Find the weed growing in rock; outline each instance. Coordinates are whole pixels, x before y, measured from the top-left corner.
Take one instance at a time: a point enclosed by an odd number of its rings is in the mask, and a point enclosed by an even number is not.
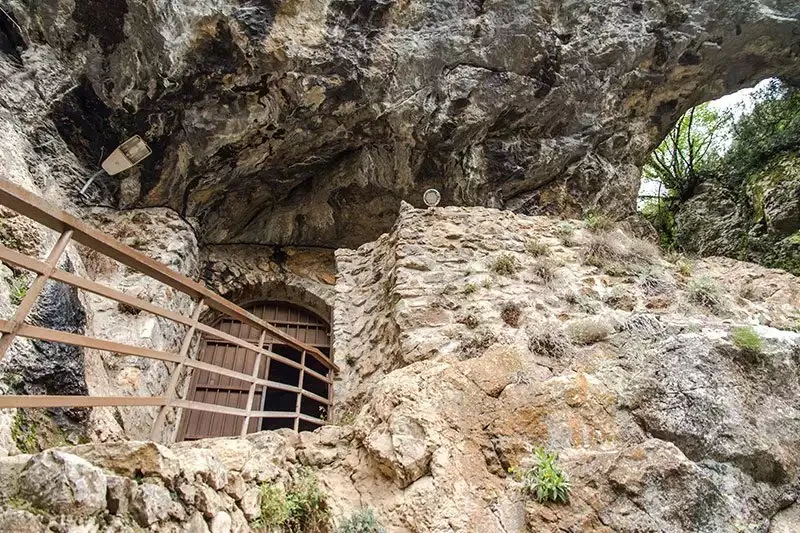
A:
[[[608,216],[594,212],[589,212],[586,218],[586,227],[590,230],[595,232],[606,231],[614,227],[614,220]]]
[[[628,241],[627,250],[629,259],[641,263],[652,263],[660,256],[660,249],[652,242],[636,238],[632,238]]]
[[[506,303],[502,309],[501,313],[501,317],[504,322],[510,326],[515,328],[519,326],[522,314],[521,312],[521,308],[518,304],[514,303]]]
[[[494,261],[491,266],[492,271],[500,275],[511,276],[518,272],[520,268],[520,266],[515,256],[505,253],[498,256]]]
[[[568,244],[568,242],[574,234],[576,228],[572,223],[564,221],[557,224],[554,230],[554,234],[561,239],[564,244]]]
[[[492,288],[492,279],[487,277],[482,281],[481,286],[486,289],[488,289]]]
[[[533,354],[554,359],[563,359],[571,354],[573,346],[569,339],[562,334],[551,329],[553,328],[541,327],[536,330],[532,329],[528,331],[529,339],[528,344],[529,348]]]
[[[675,288],[672,282],[664,276],[664,273],[653,268],[646,268],[639,274],[637,282],[640,288],[645,295],[652,296],[671,293]]]
[[[468,283],[464,286],[463,291],[462,291],[464,295],[471,295],[478,291],[478,286],[474,283]]]
[[[591,236],[586,245],[584,250],[583,263],[589,265],[601,268],[605,267],[610,263],[622,261],[626,258],[626,251],[620,244],[618,239],[607,233],[599,233]]]
[[[547,451],[542,448],[537,448],[533,454],[533,464],[530,468],[517,469],[511,468],[510,472],[522,485],[523,493],[541,503],[553,502],[562,503],[568,503],[571,489],[571,484],[568,476],[559,465],[557,454]]]
[[[571,321],[567,326],[567,331],[572,341],[578,344],[589,345],[603,340],[616,331],[609,323],[603,320],[594,318],[587,318]]]
[[[732,330],[731,336],[733,344],[742,351],[752,355],[759,355],[762,353],[764,344],[763,340],[752,327],[747,326],[745,327],[739,327]]]
[[[548,245],[539,241],[538,239],[531,239],[526,243],[525,248],[526,253],[534,257],[546,256],[550,255],[550,249]]]
[[[692,267],[691,263],[684,259],[682,259],[676,263],[679,273],[684,277],[690,277],[692,274]]]
[[[546,285],[548,285],[554,281],[556,277],[556,272],[558,268],[558,264],[554,261],[546,258],[542,258],[535,263],[532,269],[533,273]]]
[[[386,530],[379,524],[372,509],[368,508],[356,512],[342,522],[336,529],[336,533],[385,533]]]
[[[475,336],[462,343],[461,349],[462,351],[462,359],[468,359],[480,356],[497,340],[494,334],[488,331],[479,331]]]
[[[276,485],[269,483],[261,484],[261,498],[260,503],[261,517],[253,523],[253,527],[265,528],[269,531],[281,531],[286,533],[317,532],[327,531],[330,519],[325,496],[319,489],[316,477],[309,469],[303,468],[293,481],[291,488],[287,491]]]
[[[28,282],[24,276],[15,276],[9,280],[10,288],[10,300],[13,305],[19,305],[26,296],[28,289]]]
[[[701,278],[692,279],[688,286],[689,298],[692,302],[707,308],[716,313],[724,311],[724,300],[721,289],[715,281],[707,277],[699,277]]]

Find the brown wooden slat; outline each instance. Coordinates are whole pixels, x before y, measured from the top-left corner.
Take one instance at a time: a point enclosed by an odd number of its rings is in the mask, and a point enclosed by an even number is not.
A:
[[[185,409],[196,410],[228,415],[243,417],[247,416],[247,410],[243,409],[213,404],[184,400],[175,400],[174,405]],[[250,416],[260,418],[294,418],[298,415],[292,411],[252,411]],[[300,418],[304,420],[322,425],[326,423],[324,420],[300,413]]]
[[[110,396],[106,397],[96,396],[69,396],[47,395],[6,395],[0,397],[0,409],[11,408],[46,408],[69,407],[97,407],[120,406],[163,406],[167,401],[165,397]]]

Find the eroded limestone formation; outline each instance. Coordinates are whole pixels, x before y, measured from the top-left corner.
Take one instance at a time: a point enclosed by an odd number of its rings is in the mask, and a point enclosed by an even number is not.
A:
[[[110,179],[103,200],[124,206],[168,206],[185,217],[196,217],[201,242],[354,246],[373,239],[392,226],[400,199],[417,202],[421,191],[432,185],[442,189],[446,204],[488,205],[532,213],[580,213],[594,206],[621,219],[633,212],[641,160],[688,107],[777,74],[795,82],[799,73],[796,4],[771,0],[534,2],[492,1],[422,2],[323,0],[258,1],[204,0],[189,3],[121,0],[110,3],[53,0],[31,3],[9,0],[3,22],[4,77],[13,85],[34,84],[33,94],[0,90],[0,109],[38,121],[24,133],[34,139],[29,159],[47,163],[69,148],[71,168],[54,169],[56,179],[69,186],[95,169],[99,160],[130,134],[142,134],[154,147],[154,155],[120,184]]]

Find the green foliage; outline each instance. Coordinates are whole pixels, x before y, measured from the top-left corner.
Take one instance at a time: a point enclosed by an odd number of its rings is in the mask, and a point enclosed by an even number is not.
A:
[[[754,354],[761,354],[764,343],[762,338],[754,331],[752,327],[746,326],[748,327],[740,327],[733,330],[731,335],[733,344],[742,351]]]
[[[640,211],[644,218],[650,222],[659,235],[659,245],[666,250],[673,250],[677,245],[675,238],[675,217],[674,208],[668,198],[651,198],[645,202]]]
[[[22,410],[18,410],[12,421],[11,430],[11,436],[14,441],[17,448],[23,453],[37,453],[41,451],[37,439],[37,425],[34,421],[30,420],[24,415]]]
[[[482,281],[481,286],[486,289],[490,289],[492,286],[492,282],[491,278],[487,277]]]
[[[24,276],[15,276],[9,280],[10,288],[10,300],[13,305],[19,305],[26,296],[28,289],[28,282]]]
[[[325,531],[329,522],[329,514],[325,496],[319,489],[316,477],[310,470],[303,468],[298,474],[289,490],[285,491],[279,486],[269,483],[261,484],[261,498],[260,503],[261,517],[251,525],[255,527],[265,528],[269,531],[280,531],[286,533],[301,533]]]
[[[525,248],[526,253],[532,256],[537,257],[542,256],[546,256],[550,254],[550,250],[548,245],[539,241],[538,239],[531,239],[526,243]]]
[[[564,221],[557,224],[554,230],[555,235],[561,239],[566,244],[573,235],[575,231],[575,227],[572,223]]]
[[[586,217],[586,227],[592,231],[605,231],[613,228],[614,222],[612,218],[606,215],[600,214],[590,210]]]
[[[511,276],[520,270],[520,266],[515,256],[504,252],[495,259],[491,266],[492,271],[500,275]]]
[[[464,295],[471,295],[478,291],[478,286],[474,283],[467,283],[464,287],[463,291],[462,291]]]
[[[537,448],[533,454],[534,463],[530,468],[522,469],[511,469],[510,471],[515,478],[523,484],[522,490],[528,496],[534,498],[540,503],[553,502],[568,503],[571,486],[569,478],[558,463],[558,455],[547,451],[542,448]]]
[[[386,530],[379,524],[371,508],[367,508],[356,512],[342,522],[336,530],[336,533],[385,533]]]
[[[761,169],[768,160],[783,151],[796,149],[800,143],[800,89],[786,85],[778,80],[773,80],[753,96],[757,102],[752,109],[733,125],[734,135],[731,145],[723,160],[724,167],[733,171],[726,174],[734,181],[733,185],[738,185],[744,177],[750,173]]]

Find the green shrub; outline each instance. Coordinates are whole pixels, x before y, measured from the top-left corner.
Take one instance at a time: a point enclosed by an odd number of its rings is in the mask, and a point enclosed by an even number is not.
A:
[[[614,223],[613,219],[608,216],[594,212],[589,212],[586,218],[586,227],[592,231],[605,231],[610,229],[613,227]]]
[[[35,421],[28,419],[23,410],[17,410],[17,414],[13,417],[11,427],[11,436],[20,452],[30,454],[41,452],[37,439],[37,425]]]
[[[26,296],[28,289],[28,282],[24,276],[15,276],[9,280],[10,288],[10,300],[13,305],[19,305]]]
[[[564,221],[558,223],[554,230],[555,235],[564,241],[570,239],[574,233],[576,228],[572,223]]]
[[[340,524],[336,530],[336,533],[385,533],[386,530],[379,524],[372,509],[367,508],[354,513]]]
[[[270,531],[281,531],[287,533],[310,533],[326,531],[329,523],[329,513],[325,496],[319,489],[316,477],[309,469],[303,468],[294,479],[290,489],[286,492],[280,487],[270,483],[261,484],[261,498],[260,503],[261,517],[251,525],[255,527],[262,527]]]
[[[732,341],[735,346],[744,352],[747,352],[751,354],[762,354],[764,342],[762,338],[755,331],[752,327],[747,326],[734,329],[731,334]]]
[[[510,469],[513,476],[523,484],[522,491],[528,496],[534,498],[540,503],[553,502],[568,503],[571,486],[569,478],[558,463],[558,454],[546,451],[542,448],[537,448],[533,455],[534,463],[530,468],[522,469]]]
[[[515,256],[504,252],[495,259],[491,266],[492,271],[500,275],[511,276],[520,270],[520,266]]]
[[[537,257],[542,256],[546,256],[550,255],[550,249],[548,245],[539,241],[538,239],[531,239],[526,243],[525,248],[526,253],[532,256]]]
[[[467,283],[464,287],[463,291],[462,291],[464,295],[471,295],[478,291],[478,286],[474,283]]]
[[[492,282],[491,278],[487,277],[482,281],[481,286],[486,289],[490,289],[492,286]]]
[[[691,280],[688,286],[689,296],[690,301],[707,308],[716,313],[724,311],[724,300],[721,289],[715,281],[707,277],[701,277]]]

